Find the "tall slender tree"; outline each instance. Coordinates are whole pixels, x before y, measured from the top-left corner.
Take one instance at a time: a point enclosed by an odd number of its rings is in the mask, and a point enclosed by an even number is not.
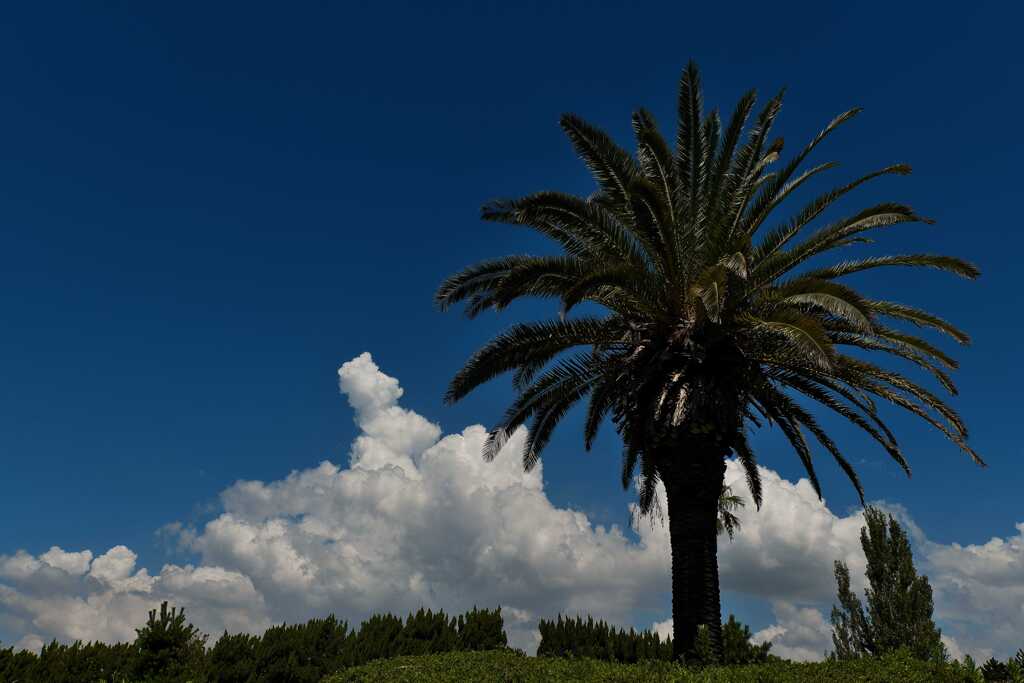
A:
[[[865,526],[861,530],[861,544],[865,554],[867,586],[866,593],[867,611],[850,587],[850,577],[847,565],[841,561],[834,562],[840,606],[834,606],[832,612],[834,655],[840,660],[883,655],[905,647],[920,659],[942,661],[947,658],[940,632],[934,623],[932,590],[927,577],[918,575],[914,566],[911,547],[906,534],[895,518],[874,507],[868,507],[865,512]]]
[[[707,624],[714,648],[721,649],[716,517],[728,457],[742,463],[754,504],[761,506],[761,484],[747,428],[776,425],[800,459],[815,490],[820,491],[807,433],[839,464],[864,500],[857,474],[802,399],[809,399],[860,427],[909,474],[909,465],[874,400],[895,404],[932,425],[977,462],[983,462],[969,446],[964,421],[939,395],[868,356],[894,356],[928,372],[947,392],[956,393],[948,374],[957,361],[904,324],[939,331],[966,345],[969,336],[938,316],[906,304],[868,297],[843,281],[846,276],[879,268],[923,266],[974,279],[980,271],[961,258],[920,253],[876,256],[813,266],[811,259],[868,241],[867,235],[889,226],[931,222],[903,204],[884,202],[817,226],[817,220],[830,205],[874,178],[911,172],[903,163],[883,167],[814,198],[789,219],[775,220],[776,209],[809,182],[836,165],[829,161],[802,170],[803,162],[832,132],[859,114],[854,108],[837,116],[789,161],[776,166],[784,143],[771,132],[782,105],[783,94],[774,95],[747,126],[755,106],[755,92],[744,95],[723,127],[716,110],[705,115],[698,69],[692,62],[683,73],[679,87],[677,133],[673,144],[663,138],[651,114],[643,109],[632,116],[637,148],[635,158],[599,129],[570,113],[561,118],[562,128],[597,182],[597,192],[586,198],[550,191],[485,204],[482,219],[533,228],[558,243],[563,253],[545,256],[515,255],[483,261],[447,278],[435,295],[442,310],[464,301],[469,316],[506,307],[523,297],[544,297],[560,302],[557,318],[515,325],[479,350],[453,378],[445,398],[455,403],[485,382],[511,370],[517,396],[484,445],[484,458],[494,458],[514,430],[531,422],[522,458],[525,469],[535,466],[554,429],[574,404],[589,396],[583,443],[589,449],[602,422],[610,416],[624,444],[621,480],[627,488],[639,471],[639,508],[645,513],[659,510],[658,487],[663,483],[672,552],[674,643],[679,653],[692,650],[698,626]],[[589,303],[587,315],[570,316],[581,303]]]

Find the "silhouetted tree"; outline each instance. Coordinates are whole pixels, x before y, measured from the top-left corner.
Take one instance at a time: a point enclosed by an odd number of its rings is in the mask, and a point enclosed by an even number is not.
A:
[[[206,636],[201,634],[194,626],[186,621],[184,609],[169,608],[166,601],[161,604],[159,617],[156,610],[151,610],[146,625],[136,631],[137,637],[133,647],[132,675],[134,679],[156,683],[177,683],[199,677],[203,672]]]
[[[672,611],[676,652],[691,651],[700,624],[708,625],[713,650],[722,650],[716,515],[728,456],[735,456],[744,467],[754,504],[761,505],[761,484],[747,430],[768,423],[777,425],[803,463],[813,488],[820,494],[807,432],[836,460],[864,499],[856,472],[799,397],[819,403],[866,432],[909,474],[908,465],[872,398],[900,406],[935,427],[979,463],[961,417],[939,397],[900,373],[868,360],[866,352],[895,356],[929,372],[951,393],[956,392],[946,372],[957,362],[926,340],[890,325],[890,321],[931,328],[967,344],[968,335],[928,311],[867,296],[840,280],[849,275],[885,267],[927,267],[974,279],[976,267],[956,257],[921,254],[878,256],[808,267],[811,260],[866,241],[871,231],[903,223],[930,222],[905,205],[884,202],[811,230],[810,226],[833,203],[874,177],[910,173],[908,165],[892,164],[819,196],[794,215],[769,228],[769,220],[799,187],[836,164],[824,163],[798,172],[804,160],[828,135],[859,112],[856,108],[837,116],[790,161],[771,171],[784,145],[770,133],[782,103],[782,93],[770,99],[743,140],[756,95],[745,94],[724,127],[716,110],[705,115],[698,69],[692,62],[684,71],[679,88],[677,133],[673,146],[660,133],[650,112],[635,113],[636,158],[615,144],[608,135],[574,115],[564,115],[560,123],[599,186],[589,199],[550,191],[486,204],[482,218],[536,229],[560,245],[560,255],[501,257],[473,265],[444,280],[434,299],[443,310],[465,301],[467,315],[503,309],[521,298],[542,297],[560,302],[556,319],[513,326],[474,354],[451,382],[445,400],[455,403],[489,380],[511,370],[517,396],[484,446],[484,458],[493,458],[518,426],[531,423],[522,457],[525,470],[533,467],[569,408],[589,396],[583,443],[589,449],[603,420],[610,416],[625,445],[621,481],[627,488],[640,470],[639,511],[658,514],[657,483],[664,483],[672,558]],[[570,311],[585,302],[593,314],[569,318]]]
[[[1003,683],[1009,683],[1011,680],[1011,673],[1009,667],[1006,663],[1001,662],[992,657],[982,665],[981,670],[982,676],[986,682]]]

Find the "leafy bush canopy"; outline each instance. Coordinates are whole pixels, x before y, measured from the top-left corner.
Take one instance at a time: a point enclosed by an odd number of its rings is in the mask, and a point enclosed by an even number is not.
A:
[[[591,617],[563,618],[560,614],[555,621],[540,620],[539,627],[541,639],[537,656],[585,658],[625,663],[634,663],[646,661],[670,661],[674,658],[671,637],[662,641],[659,635],[653,632],[618,629],[602,621],[596,621]],[[722,626],[723,650],[722,663],[729,665],[765,662],[769,659],[770,642],[758,645],[751,644],[751,630],[732,615]],[[711,647],[705,647],[703,656],[699,651],[696,663],[718,663]]]

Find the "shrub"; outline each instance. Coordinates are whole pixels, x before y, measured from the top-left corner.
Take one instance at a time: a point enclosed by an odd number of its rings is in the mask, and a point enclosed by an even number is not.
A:
[[[648,631],[637,632],[632,628],[628,631],[609,626],[605,621],[594,621],[592,617],[564,618],[560,615],[553,621],[541,620],[539,626],[541,641],[537,652],[537,656],[586,658],[627,663],[634,663],[649,660],[672,661],[672,642],[670,637],[663,641],[658,634]],[[744,664],[768,662],[771,643],[755,645],[750,642],[751,630],[730,615],[729,620],[723,624],[723,650],[722,663],[727,664]],[[702,664],[716,663],[709,642],[702,653],[698,651],[695,663]]]
[[[574,681],[668,683],[970,683],[982,679],[970,676],[960,664],[920,661],[904,650],[877,658],[863,658],[850,661],[833,661],[801,663],[783,661],[775,658],[764,664],[695,669],[664,661],[651,661],[629,664],[593,660],[550,657],[518,657],[507,650],[483,653],[458,652],[422,657],[405,657],[380,661],[342,671],[326,679],[324,683],[397,683],[410,682],[461,683],[465,681],[480,683],[511,681],[554,683]]]
[[[589,615],[585,621],[579,616],[573,619],[558,616],[555,621],[540,620],[538,627],[542,638],[536,654],[540,657],[565,657],[584,658],[631,663],[647,660],[670,660],[672,656],[671,638],[663,642],[658,635],[647,631],[639,632],[611,627],[604,621],[595,622]]]

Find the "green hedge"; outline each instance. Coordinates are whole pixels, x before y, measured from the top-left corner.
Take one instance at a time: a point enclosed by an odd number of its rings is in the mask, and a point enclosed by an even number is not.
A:
[[[541,620],[538,626],[541,638],[537,653],[538,657],[561,657],[588,658],[623,663],[635,663],[649,660],[670,661],[674,658],[671,637],[662,641],[656,632],[617,629],[603,621],[596,621],[589,615],[585,621],[582,617],[564,618],[560,614],[555,621]],[[756,645],[750,642],[752,632],[731,614],[727,621],[722,624],[722,663],[729,665],[738,664],[764,663],[770,659],[771,642]]]
[[[513,681],[527,683],[582,681],[612,682],[749,683],[979,683],[983,680],[979,671],[970,672],[960,664],[937,664],[918,661],[903,652],[876,660],[870,659],[847,662],[794,663],[779,661],[764,664],[690,669],[670,662],[652,661],[635,664],[622,664],[589,659],[570,659],[543,657],[529,657],[506,650],[483,653],[451,653],[422,657],[405,657],[379,661],[343,671],[326,679],[325,683],[421,682],[428,683],[444,683]]]
[[[627,663],[649,660],[672,660],[672,643],[670,638],[663,642],[658,634],[647,631],[637,632],[632,628],[628,631],[610,626],[605,621],[596,621],[589,615],[585,621],[582,617],[568,618],[559,615],[555,621],[540,620],[538,627],[541,639],[537,652],[537,657],[563,657],[586,658]]]

